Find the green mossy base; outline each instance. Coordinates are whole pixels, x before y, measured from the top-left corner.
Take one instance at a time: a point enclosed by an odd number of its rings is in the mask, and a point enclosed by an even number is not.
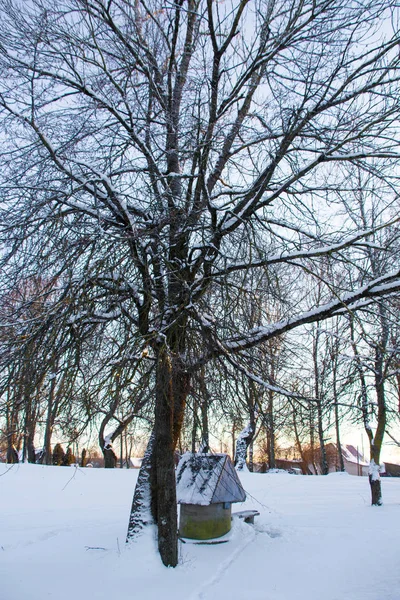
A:
[[[181,510],[179,530],[179,536],[190,539],[206,540],[221,537],[230,531],[231,527],[231,508],[224,509],[222,504],[217,504],[208,506],[186,505],[181,505]]]

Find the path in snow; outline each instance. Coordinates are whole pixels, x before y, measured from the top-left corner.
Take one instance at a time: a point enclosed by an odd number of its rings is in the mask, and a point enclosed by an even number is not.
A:
[[[255,539],[256,535],[254,528],[241,522],[235,522],[234,525],[231,537],[231,544],[236,539],[236,547],[232,553],[225,558],[218,568],[215,574],[198,590],[192,595],[191,600],[206,600],[210,591],[216,584],[220,582],[224,575],[230,576],[228,572],[236,561],[238,561],[245,550]]]

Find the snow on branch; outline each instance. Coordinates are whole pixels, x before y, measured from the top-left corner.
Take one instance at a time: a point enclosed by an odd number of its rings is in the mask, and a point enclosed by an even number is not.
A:
[[[336,300],[299,314],[292,317],[267,326],[261,326],[251,330],[247,333],[222,343],[226,352],[237,352],[250,348],[293,329],[305,324],[317,322],[335,316],[344,310],[355,310],[358,308],[357,303],[365,299],[373,299],[389,295],[400,291],[400,270],[396,270],[372,281],[368,284],[359,288],[353,292],[349,292],[340,297]]]
[[[335,253],[351,246],[359,246],[358,242],[382,229],[390,226],[400,221],[400,218],[397,218],[377,228],[372,228],[364,231],[360,231],[338,243],[324,246],[311,250],[305,250],[297,252],[276,254],[267,257],[263,260],[251,263],[251,268],[257,268],[264,267],[279,263],[288,262],[302,258],[315,258]],[[214,276],[219,277],[237,271],[249,269],[249,262],[229,265],[224,269],[215,273]],[[363,245],[368,243],[366,241]]]

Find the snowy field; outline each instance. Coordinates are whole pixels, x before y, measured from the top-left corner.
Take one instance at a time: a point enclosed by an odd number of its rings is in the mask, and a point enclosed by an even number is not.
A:
[[[282,474],[244,474],[241,478],[248,495],[246,503],[236,508],[257,508],[261,513],[254,526],[235,521],[227,543],[212,546],[180,544],[180,565],[175,569],[165,569],[158,559],[152,534],[126,548],[124,542],[132,494],[138,471],[87,469],[22,465],[11,468],[0,464],[0,600],[134,600],[393,600],[400,600],[400,479],[383,480],[384,507],[370,508],[368,479],[339,474],[322,477],[307,477]]]

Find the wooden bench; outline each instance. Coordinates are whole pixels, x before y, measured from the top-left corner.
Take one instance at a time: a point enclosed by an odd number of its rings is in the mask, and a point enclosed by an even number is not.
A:
[[[246,510],[242,511],[236,512],[232,514],[232,518],[235,517],[240,518],[238,519],[243,519],[245,523],[252,524],[254,524],[254,519],[255,517],[260,515],[260,513],[256,510]]]

